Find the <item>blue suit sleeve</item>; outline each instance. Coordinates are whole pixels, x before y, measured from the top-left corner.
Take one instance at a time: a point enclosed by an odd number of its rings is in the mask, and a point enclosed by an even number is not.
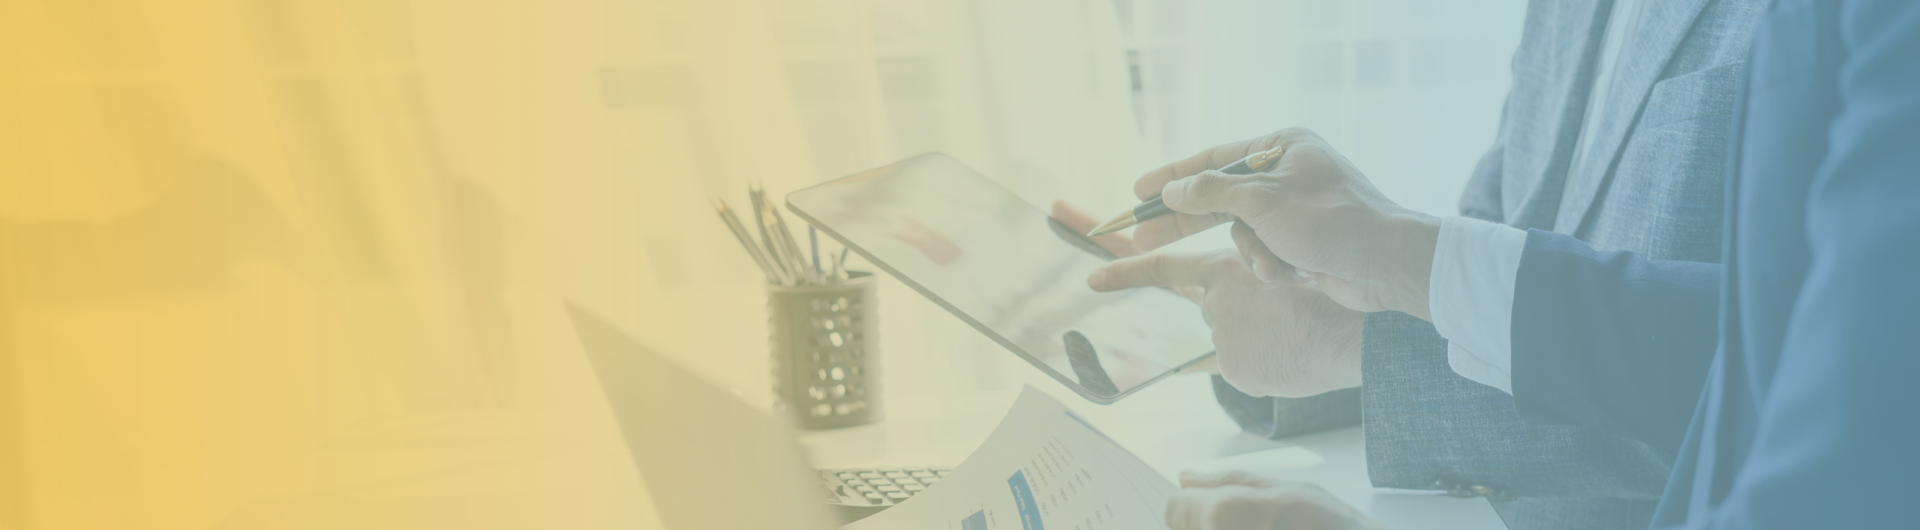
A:
[[[1920,320],[1920,165],[1920,39],[1920,1],[1888,0],[1841,3],[1837,27],[1847,56],[1838,71],[1839,111],[1829,127],[1828,153],[1810,185],[1805,226],[1813,260],[1787,323],[1777,368],[1761,404],[1754,445],[1721,504],[1706,521],[1708,528],[1893,528],[1913,525],[1914,476],[1920,475],[1920,459],[1913,454],[1920,430],[1913,413],[1920,362],[1912,335]]]
[[[1512,371],[1515,406],[1522,418],[1539,423],[1588,426],[1641,441],[1670,455],[1679,450],[1715,351],[1721,265],[1710,263],[1648,260],[1629,252],[1598,252],[1572,236],[1531,229],[1516,280],[1512,327]]]

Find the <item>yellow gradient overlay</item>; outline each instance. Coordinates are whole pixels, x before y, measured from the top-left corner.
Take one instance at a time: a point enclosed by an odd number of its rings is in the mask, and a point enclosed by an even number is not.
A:
[[[1102,217],[1132,204],[1131,178],[1178,155],[1290,125],[1313,125],[1373,171],[1375,180],[1417,207],[1444,211],[1491,131],[1509,36],[1459,38],[1464,19],[1517,30],[1517,0],[1464,1],[1499,17],[1455,13],[1438,1],[1394,0],[1427,11],[1370,11],[1333,1],[1225,2],[1247,13],[1196,12],[1240,27],[1165,31],[1180,13],[1164,0],[862,0],[0,0],[0,529],[503,528],[651,528],[658,524],[562,307],[573,299],[759,408],[771,401],[761,275],[711,211],[710,195],[743,205],[748,181],[762,181],[776,198],[793,189],[929,150],[942,150],[1002,180],[1036,205],[1067,197]],[[882,286],[885,351],[896,404],[1041,380],[1034,372],[898,284]],[[1211,66],[1229,85],[1181,81],[1174,59]],[[1406,175],[1445,167],[1445,178]]]

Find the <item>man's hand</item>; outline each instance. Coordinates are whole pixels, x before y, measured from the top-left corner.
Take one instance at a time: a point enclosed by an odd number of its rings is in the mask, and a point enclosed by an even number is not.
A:
[[[1238,471],[1205,475],[1183,473],[1181,477],[1182,488],[1170,501],[1167,511],[1167,525],[1174,530],[1381,530],[1382,526],[1313,484],[1277,481]]]
[[[1212,336],[1221,374],[1231,385],[1252,396],[1302,397],[1361,385],[1360,345],[1364,314],[1343,308],[1308,285],[1289,283],[1270,284],[1256,279],[1235,251],[1220,251],[1186,254],[1161,253],[1137,255],[1116,261],[1089,277],[1089,286],[1100,291],[1152,286],[1182,289],[1201,304],[1204,317],[1213,330]]]
[[[1305,277],[1342,306],[1361,311],[1399,310],[1427,319],[1428,278],[1439,225],[1438,219],[1403,208],[1382,195],[1358,169],[1311,131],[1295,127],[1252,140],[1220,146],[1148,173],[1136,182],[1135,191],[1143,200],[1158,195],[1175,214],[1141,222],[1133,237],[1140,249],[1153,249],[1220,223],[1238,221],[1233,237],[1258,278],[1269,283],[1289,283]],[[1274,167],[1257,175],[1230,175],[1213,171],[1252,152],[1282,145],[1287,149]]]
[[[1098,226],[1100,222],[1082,210],[1064,201],[1055,201],[1052,206],[1051,216],[1077,232],[1086,233]],[[1144,254],[1130,237],[1119,233],[1110,233],[1090,238],[1095,242],[1121,259]],[[1197,373],[1220,374],[1217,355],[1192,364],[1181,370],[1180,374]],[[1204,290],[1194,287],[1184,286],[1172,288],[1175,292],[1187,297],[1197,304],[1204,302]]]

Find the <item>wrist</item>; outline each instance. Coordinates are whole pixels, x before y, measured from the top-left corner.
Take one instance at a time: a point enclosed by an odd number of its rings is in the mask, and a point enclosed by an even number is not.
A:
[[[1384,280],[1382,300],[1387,309],[1406,313],[1428,321],[1432,320],[1429,304],[1432,268],[1440,231],[1440,218],[1410,211],[1396,217],[1390,222],[1393,244],[1388,259],[1382,261],[1388,268],[1382,276]]]

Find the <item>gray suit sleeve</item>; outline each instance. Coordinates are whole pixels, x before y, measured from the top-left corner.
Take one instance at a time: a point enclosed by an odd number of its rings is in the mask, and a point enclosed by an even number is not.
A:
[[[1364,385],[1361,398],[1370,478],[1375,486],[1414,489],[1486,488],[1480,492],[1496,499],[1518,497],[1596,497],[1653,502],[1660,498],[1674,455],[1662,454],[1641,442],[1583,427],[1529,424],[1519,417],[1511,395],[1454,374],[1447,360],[1447,343],[1428,322],[1399,312],[1370,313],[1366,318],[1362,360]]]

